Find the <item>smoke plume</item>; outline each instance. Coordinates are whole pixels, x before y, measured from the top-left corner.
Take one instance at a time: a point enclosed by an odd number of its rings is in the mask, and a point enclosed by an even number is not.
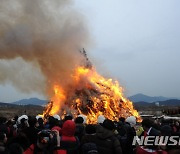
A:
[[[87,28],[82,15],[73,9],[73,5],[71,0],[0,0],[1,5],[0,6],[0,84],[7,82],[11,82],[15,87],[25,92],[38,91],[50,94],[51,84],[59,83],[63,86],[69,83],[69,76],[74,68],[79,65],[83,58],[79,51],[79,50],[88,45],[89,39]]]

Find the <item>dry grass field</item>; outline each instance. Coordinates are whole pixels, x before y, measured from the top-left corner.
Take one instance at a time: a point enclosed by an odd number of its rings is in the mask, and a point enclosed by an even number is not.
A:
[[[19,115],[17,116],[25,114],[28,115],[35,116],[39,114],[42,114],[43,112],[43,110],[44,108],[40,106],[27,105],[25,106],[6,106],[0,107],[0,116],[3,116],[9,119],[10,119],[17,115]]]
[[[41,114],[43,113],[44,107],[40,106],[30,105],[24,105],[26,106],[20,105],[2,105],[4,106],[0,106],[0,116],[3,116],[9,119],[13,118],[13,117],[22,115],[24,114],[32,116],[37,116],[35,115]],[[180,116],[180,107],[176,106],[177,107],[163,106],[158,107],[152,106],[139,106],[135,105],[135,107],[139,112],[141,115],[148,114],[157,116],[166,115],[173,115]]]

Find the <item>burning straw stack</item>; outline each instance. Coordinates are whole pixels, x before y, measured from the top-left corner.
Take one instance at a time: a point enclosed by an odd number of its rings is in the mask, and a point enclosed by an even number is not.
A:
[[[72,116],[77,116],[78,114],[82,114],[86,115],[89,123],[95,123],[99,115],[103,115],[107,118],[111,119],[112,120],[119,120],[117,119],[121,116],[126,117],[133,115],[139,118],[139,114],[138,113],[133,107],[132,102],[125,98],[122,93],[122,89],[117,81],[113,82],[112,79],[106,79],[98,74],[87,57],[85,50],[83,50],[82,54],[84,55],[86,63],[85,67],[79,67],[76,72],[74,76],[75,76],[76,82],[75,86],[71,92],[67,92],[66,99],[58,114],[59,114],[63,115],[68,113],[74,115]],[[51,111],[55,105],[51,102],[50,102],[47,107],[45,111],[45,116],[49,115]]]

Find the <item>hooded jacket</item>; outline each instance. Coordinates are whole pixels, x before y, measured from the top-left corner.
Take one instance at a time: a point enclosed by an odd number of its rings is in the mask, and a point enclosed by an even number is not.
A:
[[[68,120],[64,122],[62,129],[62,133],[61,140],[66,141],[76,141],[75,135],[74,137],[76,127],[74,122],[72,120]]]
[[[113,154],[122,154],[122,152],[119,140],[116,138],[113,132],[113,131],[107,129],[101,126],[98,126],[97,129],[96,138],[97,136],[96,141],[96,146],[97,144],[99,154],[106,154],[104,153]]]
[[[60,148],[66,150],[67,152],[67,154],[78,154],[79,143],[79,139],[78,141],[77,137],[74,136],[76,127],[74,121],[70,120],[68,120],[64,122],[62,129],[62,134],[60,142]]]

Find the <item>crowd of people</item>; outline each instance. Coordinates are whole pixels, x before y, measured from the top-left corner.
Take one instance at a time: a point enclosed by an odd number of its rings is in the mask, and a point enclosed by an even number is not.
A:
[[[154,145],[138,144],[141,137],[147,138],[149,136],[177,136],[176,140],[180,134],[180,130],[179,121],[164,120],[160,120],[156,119],[155,120],[144,118],[141,123],[136,122],[136,118],[133,116],[126,118],[120,117],[118,121],[112,121],[106,118],[102,115],[99,116],[97,120],[97,124],[86,124],[86,119],[84,115],[80,115],[74,119],[71,115],[66,115],[62,120],[59,115],[50,116],[44,120],[41,116],[31,116],[23,115],[21,116],[17,116],[12,119],[8,120],[4,117],[0,117],[0,154],[180,154],[179,141],[168,141],[168,143],[172,142],[178,144],[164,144],[160,145],[152,144]]]

